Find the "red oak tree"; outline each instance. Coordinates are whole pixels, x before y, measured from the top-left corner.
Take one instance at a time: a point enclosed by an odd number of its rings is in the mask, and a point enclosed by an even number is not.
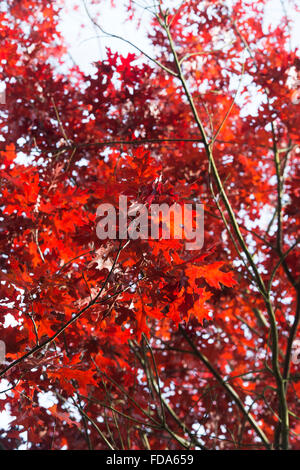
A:
[[[0,198],[1,293],[0,339],[5,342],[6,356],[1,368],[0,410],[11,414],[10,426],[1,430],[0,439],[5,449],[17,449],[23,444],[32,449],[299,449],[299,402],[300,398],[299,349],[299,270],[297,246],[299,239],[299,92],[300,66],[299,51],[290,47],[291,22],[284,12],[278,26],[263,28],[265,1],[188,0],[170,8],[166,0],[147,4],[153,55],[144,54],[136,43],[127,57],[108,49],[105,59],[94,64],[94,73],[87,74],[74,65],[62,73],[66,48],[58,27],[61,2],[41,0],[10,0],[1,4],[0,80],[6,84],[6,103],[0,107],[1,133]],[[129,204],[204,204],[204,243],[201,250],[187,250],[184,238],[158,239],[98,239],[96,232],[98,205],[107,202],[118,208],[119,195],[127,196]],[[114,7],[105,1],[84,4],[97,33],[107,35],[101,21],[101,9]],[[140,6],[127,0],[128,18],[134,28],[141,13]],[[100,3],[99,16],[90,13],[94,3]]]

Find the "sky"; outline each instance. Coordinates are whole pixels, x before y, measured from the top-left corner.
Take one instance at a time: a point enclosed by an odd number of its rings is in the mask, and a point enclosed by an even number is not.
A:
[[[92,62],[105,58],[105,48],[110,47],[113,51],[117,51],[123,54],[136,51],[133,47],[120,40],[106,37],[97,31],[95,27],[91,22],[85,10],[83,0],[78,1],[79,9],[74,12],[74,0],[65,0],[66,5],[62,13],[60,27],[66,41],[69,45],[69,52],[76,64],[84,71],[89,72],[93,70]],[[103,1],[100,6],[91,8],[90,0],[85,0],[87,6],[90,12],[100,11],[100,16],[99,21],[101,25],[107,32],[119,35],[135,43],[146,52],[153,56],[153,48],[147,38],[147,32],[150,28],[150,22],[151,16],[147,11],[141,8],[138,11],[140,16],[141,24],[138,30],[129,22],[125,22],[126,14],[123,7],[123,0],[115,0],[116,8],[111,8],[110,4],[110,0]],[[268,0],[265,10],[265,25],[271,24],[275,27],[283,13],[283,4],[284,4],[289,17],[294,19],[294,25],[292,29],[292,45],[300,48],[300,13],[295,12],[290,6],[288,0]],[[181,0],[169,0],[168,5],[180,5]],[[151,0],[139,0],[139,4],[143,5],[150,4]],[[253,3],[257,3],[257,0],[253,0]]]

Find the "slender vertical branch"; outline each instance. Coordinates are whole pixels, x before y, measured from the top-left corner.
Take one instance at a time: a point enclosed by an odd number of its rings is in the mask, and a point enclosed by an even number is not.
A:
[[[247,420],[250,425],[255,431],[262,441],[267,449],[271,449],[271,445],[267,437],[258,424],[252,415],[247,411],[242,402],[239,396],[232,386],[222,378],[218,371],[214,368],[206,356],[201,353],[190,338],[184,329],[180,324],[179,326],[179,330],[191,347],[194,353],[205,365],[215,378],[225,390],[232,399],[236,404],[240,410]]]
[[[265,303],[269,318],[272,338],[272,367],[277,386],[277,393],[279,401],[279,407],[282,426],[282,447],[287,450],[289,439],[289,416],[284,383],[284,380],[280,371],[278,356],[279,347],[278,346],[278,332],[276,319],[269,293],[267,290],[256,265],[242,235],[233,210],[225,190],[215,162],[211,145],[208,141],[204,127],[199,116],[192,96],[190,92],[181,67],[170,30],[164,16],[164,21],[158,16],[159,22],[166,32],[171,50],[177,70],[177,74],[183,88],[196,123],[200,132],[215,181],[218,190],[228,213],[230,222],[242,250],[245,254],[250,265],[253,270],[257,285],[257,287],[263,298]]]

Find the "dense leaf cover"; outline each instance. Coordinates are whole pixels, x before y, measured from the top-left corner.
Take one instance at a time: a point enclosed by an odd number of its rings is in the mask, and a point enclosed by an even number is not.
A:
[[[300,119],[298,91],[300,75],[299,52],[289,46],[290,24],[284,15],[277,27],[264,28],[264,1],[184,0],[178,8],[169,8],[167,1],[148,9],[153,57],[145,57],[135,46],[127,57],[108,49],[105,60],[97,62],[91,76],[74,66],[62,72],[67,50],[57,27],[62,2],[39,0],[10,0],[1,11],[0,79],[6,83],[6,104],[1,106],[0,198],[1,295],[0,338],[6,345],[6,361],[1,366],[0,410],[13,416],[8,428],[0,432],[3,447],[14,450],[24,443],[31,449],[222,449],[299,448],[300,370],[294,347],[299,337],[299,191],[299,135]],[[131,203],[200,203],[204,205],[204,245],[200,251],[187,251],[184,239],[99,240],[96,234],[97,208],[103,202],[117,206],[119,195],[126,195]],[[141,7],[127,0],[128,19],[135,28]],[[86,4],[100,3],[99,16],[89,15],[101,34],[101,8],[111,8],[110,2],[103,1]]]

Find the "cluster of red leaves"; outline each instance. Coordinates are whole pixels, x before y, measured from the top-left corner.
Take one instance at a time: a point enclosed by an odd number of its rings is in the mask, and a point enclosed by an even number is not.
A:
[[[278,426],[276,383],[270,367],[272,355],[266,306],[236,250],[236,244],[228,234],[210,190],[212,184],[209,163],[190,108],[178,79],[160,68],[140,61],[132,54],[125,57],[107,50],[107,59],[95,64],[95,73],[89,77],[75,67],[63,76],[55,64],[63,61],[64,48],[57,30],[59,2],[11,1],[1,14],[0,77],[6,84],[6,105],[0,109],[1,130],[0,177],[1,184],[0,255],[1,271],[0,338],[7,344],[2,389],[12,388],[0,397],[0,411],[8,410],[13,417],[9,430],[2,430],[2,443],[8,448],[17,448],[22,442],[24,429],[28,431],[26,439],[32,449],[132,448],[176,449],[190,438],[192,447],[221,448],[261,447],[261,440],[215,375],[199,359],[178,327],[182,325],[194,345],[235,389],[244,405],[248,405],[270,443]],[[248,6],[246,1],[235,1],[231,10],[220,2],[187,1],[166,17],[198,112],[210,139],[219,131],[214,143],[214,157],[242,232],[255,258],[263,280],[267,285],[279,259],[276,223],[266,229],[263,220],[278,209],[274,148],[278,149],[285,194],[281,220],[281,252],[285,253],[297,241],[299,196],[299,138],[300,114],[286,80],[293,66],[300,76],[298,54],[288,50],[286,21],[267,33],[263,31],[263,0]],[[204,245],[201,251],[186,251],[184,240],[133,240],[126,242],[99,240],[96,235],[96,211],[100,203],[118,204],[119,195],[126,195],[131,203],[203,203],[205,208]],[[270,291],[276,317],[282,366],[295,311],[298,273],[296,251],[291,251],[275,272]],[[299,422],[294,418],[300,398],[299,371],[293,362],[287,399],[291,415],[290,446],[298,448]],[[176,71],[167,37],[158,21],[154,19],[150,38],[160,55],[156,58],[165,68]],[[239,104],[234,104],[224,126],[222,122],[233,100],[232,83],[241,77],[242,63],[252,87],[241,85]],[[241,111],[253,101],[252,88],[257,96],[264,96],[255,114]],[[185,430],[199,429],[197,445],[195,435]],[[160,382],[165,404],[156,389]],[[48,405],[40,399],[47,393]],[[243,58],[246,47],[253,49]],[[128,8],[132,19],[136,12]],[[143,141],[134,145],[124,142]]]

